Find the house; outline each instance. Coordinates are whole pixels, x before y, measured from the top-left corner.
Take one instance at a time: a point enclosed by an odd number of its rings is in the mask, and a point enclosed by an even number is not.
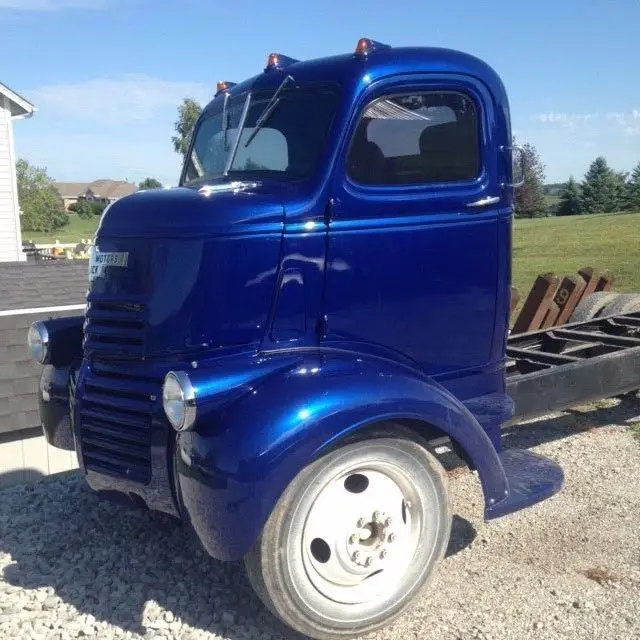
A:
[[[36,110],[34,106],[22,97],[4,85],[0,82],[0,262],[23,261],[26,257],[22,250],[22,245],[16,173],[16,161],[13,139],[12,121],[30,117]]]
[[[67,183],[57,182],[55,186],[63,202],[65,210],[69,210],[70,205],[75,203],[82,199],[93,201],[100,201],[108,204],[125,196],[137,192],[137,185],[124,181],[117,181],[106,179],[101,179],[88,183]]]

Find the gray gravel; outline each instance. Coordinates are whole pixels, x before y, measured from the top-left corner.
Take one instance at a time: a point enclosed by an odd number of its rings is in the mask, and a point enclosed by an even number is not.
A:
[[[566,487],[558,497],[489,525],[482,522],[482,496],[474,475],[449,458],[455,517],[450,552],[437,573],[429,593],[409,612],[375,638],[411,640],[565,638],[640,638],[640,443],[632,437],[630,423],[640,412],[640,400],[636,397],[546,419],[514,430],[508,437],[509,446],[530,448],[560,461],[566,473]],[[73,475],[0,491],[0,638],[66,639],[80,637],[110,638],[257,639],[299,638],[267,613],[252,593],[239,564],[223,564],[207,558],[177,522],[158,514],[140,512],[99,501],[79,476]]]

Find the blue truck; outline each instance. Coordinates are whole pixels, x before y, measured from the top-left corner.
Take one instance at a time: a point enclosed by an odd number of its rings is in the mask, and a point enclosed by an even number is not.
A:
[[[600,320],[587,321],[562,341],[544,332],[509,338],[512,216],[519,163],[512,142],[507,94],[497,74],[483,61],[458,51],[430,48],[394,48],[363,38],[351,54],[301,62],[272,53],[263,72],[239,84],[222,83],[196,124],[178,187],[137,193],[113,203],[101,218],[90,262],[86,315],[35,323],[28,334],[32,353],[43,366],[39,397],[43,428],[51,445],[76,451],[88,484],[105,497],[164,512],[183,520],[213,558],[244,561],[251,584],[267,607],[291,627],[314,638],[335,639],[367,633],[390,623],[423,590],[448,545],[452,515],[445,472],[433,445],[445,440],[479,476],[488,521],[529,506],[557,493],[564,479],[560,467],[548,458],[501,446],[502,428],[514,420],[638,386],[640,340],[610,331],[601,350],[593,351],[594,336],[608,332]],[[630,315],[612,323],[637,332],[640,318]],[[581,384],[556,384],[572,374]],[[544,348],[552,337],[565,346]]]

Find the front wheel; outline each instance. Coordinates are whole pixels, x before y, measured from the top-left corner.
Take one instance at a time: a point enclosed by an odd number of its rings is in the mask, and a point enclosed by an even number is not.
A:
[[[285,491],[268,520],[259,539],[245,559],[248,576],[256,592],[270,610],[297,631],[318,639],[332,639],[352,637],[373,631],[387,624],[404,610],[427,582],[446,549],[450,533],[451,517],[446,474],[438,460],[419,444],[410,440],[381,437],[347,445],[325,455],[302,470]]]

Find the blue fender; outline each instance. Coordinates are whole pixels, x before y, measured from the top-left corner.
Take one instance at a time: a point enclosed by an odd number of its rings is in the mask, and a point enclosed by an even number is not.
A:
[[[503,499],[508,491],[508,482],[497,452],[486,433],[461,402],[435,382],[400,364],[377,358],[344,352],[318,356],[274,357],[253,367],[254,376],[241,376],[234,393],[229,394],[229,386],[216,384],[215,373],[198,368],[195,384],[200,415],[195,430],[178,434],[176,456],[176,478],[178,499],[184,515],[188,517],[202,543],[211,555],[223,561],[241,558],[253,545],[281,494],[302,468],[342,439],[369,425],[391,420],[410,419],[435,427],[448,435],[463,448],[477,469],[483,487],[487,508]],[[230,403],[220,404],[220,393],[233,398]]]

